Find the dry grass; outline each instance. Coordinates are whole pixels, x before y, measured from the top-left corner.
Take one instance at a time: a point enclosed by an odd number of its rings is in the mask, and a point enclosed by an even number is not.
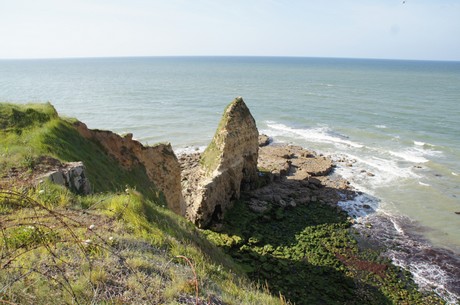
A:
[[[150,211],[142,211],[138,196],[128,201],[129,196],[124,194],[114,194],[104,200],[97,196],[89,209],[63,207],[53,208],[31,198],[31,192],[26,193],[0,189],[0,304],[203,304],[277,304],[285,302],[284,298],[276,299],[225,267],[225,255],[220,262],[210,259],[223,254],[210,245],[195,232],[180,232],[175,222],[160,214],[153,220],[150,229],[144,221],[134,221],[133,217],[146,219],[142,213],[154,213]],[[161,232],[154,228],[161,224]],[[180,234],[191,234],[185,237]]]

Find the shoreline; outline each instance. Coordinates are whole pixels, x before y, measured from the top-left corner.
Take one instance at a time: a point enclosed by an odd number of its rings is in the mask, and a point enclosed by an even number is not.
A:
[[[293,148],[299,152],[314,158],[327,158],[332,161],[330,171],[312,176],[313,180],[317,180],[313,184],[301,182],[296,192],[302,193],[302,188],[311,186],[317,190],[321,187],[325,187],[333,189],[332,193],[316,195],[319,203],[330,205],[348,214],[353,228],[359,233],[355,235],[361,248],[376,250],[383,256],[391,260],[392,264],[410,272],[420,291],[433,291],[449,304],[457,304],[460,299],[460,279],[460,263],[460,259],[456,256],[454,251],[434,245],[420,234],[415,234],[409,230],[419,226],[407,217],[395,217],[379,210],[378,203],[379,199],[356,189],[351,182],[345,179],[335,171],[338,163],[348,166],[353,164],[353,160],[344,159],[332,160],[332,156],[327,156],[295,145],[278,142],[264,135],[267,142],[260,148],[261,152],[268,147],[278,147],[283,153],[276,155],[271,152],[270,161],[264,160],[268,154],[262,154],[259,158],[259,164],[277,164],[279,168],[274,171],[278,173],[287,168],[282,165],[287,160],[298,156],[287,157]],[[182,163],[187,159],[196,163],[203,149],[189,147],[178,151],[178,157]],[[260,204],[260,197],[267,199],[265,195],[251,192],[251,202],[257,201],[249,209],[258,212],[264,211],[265,207]],[[291,173],[288,169],[285,176],[277,177],[274,181],[287,180],[304,180],[308,181],[308,177],[295,177],[296,173]],[[214,224],[212,230],[220,230],[221,224]],[[364,171],[366,175],[373,176],[373,173]],[[283,192],[283,186],[277,192]],[[295,209],[296,204],[290,206]],[[321,185],[324,181],[326,185]]]

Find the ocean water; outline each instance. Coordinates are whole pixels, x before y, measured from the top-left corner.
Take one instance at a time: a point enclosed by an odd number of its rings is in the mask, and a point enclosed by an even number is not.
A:
[[[177,153],[202,149],[210,142],[225,106],[236,96],[243,96],[257,122],[260,132],[268,134],[277,142],[291,143],[333,156],[338,165],[336,171],[350,180],[353,186],[364,194],[353,200],[340,203],[359,223],[374,222],[374,236],[389,244],[398,243],[388,254],[397,263],[411,270],[423,287],[434,287],[453,304],[460,295],[460,216],[454,213],[460,211],[460,62],[399,61],[381,60],[257,57],[154,57],[150,58],[113,58],[34,60],[0,60],[0,102],[51,102],[60,114],[78,118],[91,128],[108,129],[120,133],[130,132],[143,143],[170,142]]]

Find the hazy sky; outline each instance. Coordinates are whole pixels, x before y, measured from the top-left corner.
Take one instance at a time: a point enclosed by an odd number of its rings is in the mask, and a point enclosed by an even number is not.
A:
[[[4,0],[0,0],[0,58],[44,58],[67,57],[135,56],[180,55],[238,55],[340,57],[451,60],[460,60],[460,0],[392,0],[236,0]]]

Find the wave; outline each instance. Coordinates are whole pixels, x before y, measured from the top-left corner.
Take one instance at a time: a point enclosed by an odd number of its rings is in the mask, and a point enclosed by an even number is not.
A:
[[[206,146],[184,146],[186,147],[181,147],[174,149],[175,154],[178,156],[186,154],[190,154],[199,152],[202,153],[206,148]]]
[[[270,129],[269,133],[281,136],[293,136],[300,137],[304,140],[311,142],[324,143],[339,145],[345,145],[356,148],[361,148],[365,146],[361,144],[343,138],[345,137],[335,136],[333,133],[328,127],[321,127],[306,129],[294,128],[287,126],[283,124],[270,121],[265,122]]]
[[[406,161],[414,163],[425,163],[429,161],[429,160],[422,156],[423,154],[416,150],[406,149],[405,150],[399,151],[389,151],[390,154]]]
[[[420,141],[415,141],[415,140],[413,141],[414,145],[418,146],[427,147],[434,147],[435,145],[428,143]]]
[[[376,211],[378,207],[379,200],[371,195],[365,193],[361,193],[351,200],[347,200],[339,201],[338,205],[341,209],[345,211],[351,216],[356,219],[362,218]]]

